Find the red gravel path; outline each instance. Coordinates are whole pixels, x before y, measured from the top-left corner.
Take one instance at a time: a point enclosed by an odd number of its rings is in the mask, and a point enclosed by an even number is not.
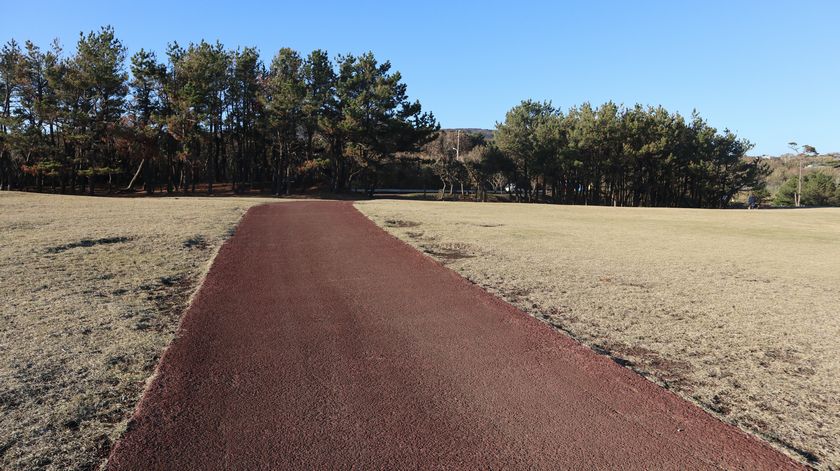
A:
[[[501,301],[382,231],[346,202],[311,201],[254,207],[246,214],[235,236],[223,246],[197,297],[184,318],[178,336],[161,360],[159,373],[144,396],[126,435],[113,449],[109,469],[273,469],[514,468],[777,469],[798,467],[792,461],[756,440]]]

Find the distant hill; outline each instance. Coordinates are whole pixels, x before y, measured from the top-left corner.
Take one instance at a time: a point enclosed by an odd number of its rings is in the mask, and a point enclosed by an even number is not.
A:
[[[819,154],[815,156],[806,155],[805,158],[808,159],[825,160],[829,160],[840,161],[840,152],[831,152],[829,153]],[[769,159],[783,159],[798,158],[799,156],[795,154],[790,153],[786,153],[778,156],[764,155],[760,156],[754,155],[748,157],[763,157]]]
[[[490,129],[474,128],[448,128],[444,129],[441,129],[441,131],[448,132],[456,132],[459,130],[463,133],[475,134],[479,134],[484,136],[486,140],[490,140],[493,138],[495,131]]]
[[[777,157],[764,157],[765,161],[770,166],[771,173],[767,178],[767,188],[771,194],[778,190],[787,178],[798,176],[799,171],[800,157],[792,154],[787,154]],[[840,153],[829,153],[816,156],[805,156],[801,157],[803,166],[803,174],[808,174],[816,172],[821,172],[833,176],[836,180],[840,180]]]

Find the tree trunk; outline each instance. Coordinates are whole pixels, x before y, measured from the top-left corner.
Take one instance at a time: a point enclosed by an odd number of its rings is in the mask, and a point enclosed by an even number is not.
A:
[[[149,195],[153,194],[154,190],[155,183],[154,178],[155,170],[153,166],[153,160],[149,159],[149,162],[145,165],[144,172],[144,180],[146,193]]]
[[[142,159],[134,175],[127,186],[124,189],[124,191],[132,191],[135,183],[143,168],[145,163],[145,159]]]
[[[167,168],[166,172],[167,182],[167,194],[171,194],[173,190],[172,167],[172,163],[171,156],[167,151]]]

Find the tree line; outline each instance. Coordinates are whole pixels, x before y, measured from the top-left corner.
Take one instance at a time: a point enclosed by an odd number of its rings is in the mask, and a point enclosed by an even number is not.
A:
[[[238,193],[259,191],[283,194],[315,187],[337,192],[362,188],[371,193],[378,186],[419,187],[433,174],[440,180],[443,194],[469,193],[486,200],[488,190],[507,191],[516,201],[633,206],[725,207],[740,192],[760,189],[768,169],[763,162],[745,157],[753,145],[728,130],[718,131],[695,113],[687,119],[662,107],[620,106],[611,102],[595,107],[588,103],[563,111],[546,102],[524,101],[510,110],[491,136],[463,132],[442,132],[433,114],[423,110],[419,102],[409,100],[401,75],[371,54],[330,56],[318,49],[305,56],[289,48],[281,48],[266,66],[255,48],[226,49],[220,42],[170,43],[162,60],[153,52],[141,49],[130,57],[110,26],[80,36],[73,52],[67,55],[56,41],[46,51],[28,41],[22,46],[12,39],[0,51],[0,189],[25,188],[73,193],[115,192],[142,187],[147,193],[213,191],[220,183]]]
[[[447,131],[425,147],[427,157],[442,183],[444,192],[454,192],[455,184],[476,188],[476,198],[485,199],[488,189],[507,190],[519,201],[543,201],[570,204],[591,204],[629,206],[677,206],[719,208],[726,207],[739,192],[761,189],[769,168],[761,159],[745,157],[753,145],[728,130],[721,132],[707,124],[696,112],[688,119],[659,107],[622,107],[611,102],[595,107],[587,103],[564,112],[547,103],[527,100],[511,109],[497,126],[492,141],[477,134],[457,135]]]
[[[374,189],[383,170],[402,153],[416,152],[434,137],[439,127],[433,114],[423,111],[419,102],[409,100],[400,72],[392,71],[390,62],[379,63],[372,53],[339,55],[332,60],[325,51],[316,50],[304,57],[290,48],[281,48],[266,67],[255,48],[226,49],[222,44],[202,41],[184,46],[170,42],[163,62],[154,53],[142,49],[130,57],[110,26],[80,36],[74,52],[67,56],[56,41],[46,51],[28,40],[23,46],[11,39],[0,52],[0,189],[23,188],[78,193],[82,192],[130,190],[141,183],[146,192],[195,192],[198,185],[210,193],[223,181],[236,193],[259,189],[281,195],[316,184],[326,185],[333,191],[343,191],[352,186]]]

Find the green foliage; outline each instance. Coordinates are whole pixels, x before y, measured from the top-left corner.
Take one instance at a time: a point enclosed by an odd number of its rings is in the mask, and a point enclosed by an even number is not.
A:
[[[798,182],[796,177],[792,177],[787,180],[784,183],[777,191],[773,203],[776,206],[791,206],[795,205],[795,196],[797,189]]]
[[[808,176],[803,182],[802,195],[802,200],[803,204],[811,206],[825,206],[837,204],[835,198],[837,190],[837,185],[832,177],[822,172],[818,172]]]
[[[161,111],[162,103],[160,97],[162,90],[162,84],[166,72],[164,66],[158,63],[155,54],[142,49],[131,57],[131,73],[132,77],[130,84],[133,99],[129,107],[130,111],[134,113],[136,121],[143,125],[147,125],[151,122],[153,115]]]
[[[762,191],[768,168],[766,161],[744,157],[752,145],[729,131],[712,128],[695,112],[689,119],[659,107],[625,107],[609,102],[597,107],[586,103],[563,112],[548,102],[524,101],[509,111],[489,144],[481,133],[441,132],[434,116],[408,97],[406,84],[388,61],[379,62],[373,53],[338,56],[333,62],[325,51],[316,50],[305,56],[289,48],[280,49],[266,68],[255,48],[229,50],[219,43],[169,44],[164,64],[152,53],[142,49],[130,57],[130,77],[126,70],[126,50],[110,26],[80,36],[74,52],[66,57],[56,44],[45,52],[29,41],[23,48],[11,40],[0,52],[0,187],[56,185],[93,192],[98,177],[107,175],[109,190],[116,181],[130,189],[138,178],[150,193],[163,181],[168,191],[196,191],[197,181],[206,182],[209,193],[216,182],[230,182],[236,192],[258,186],[279,193],[313,184],[339,191],[355,186],[372,191],[385,175],[397,175],[405,181],[433,171],[451,197],[458,185],[463,197],[470,186],[481,200],[489,189],[510,191],[518,200],[644,206],[726,207],[738,193]],[[803,189],[803,203],[815,205],[836,203],[836,184],[831,175],[809,178]],[[792,149],[816,159],[816,148],[790,143]],[[791,189],[785,186],[776,203],[787,204]]]
[[[423,111],[419,102],[408,100],[406,87],[399,72],[390,73],[391,66],[389,62],[379,64],[373,54],[369,52],[358,57],[351,55],[339,56],[336,90],[341,118],[337,126],[343,138],[345,147],[352,158],[344,167],[342,179],[349,185],[358,174],[365,178],[364,184],[370,192],[376,187],[378,170],[398,153],[416,151],[433,137],[439,127],[433,115]]]
[[[801,204],[807,206],[827,206],[840,204],[840,191],[837,184],[832,176],[822,172],[808,174],[803,176],[802,183],[802,187]],[[795,205],[795,196],[798,186],[798,176],[792,176],[780,187],[776,194],[774,201],[774,206],[791,206]]]
[[[497,124],[495,142],[512,163],[507,178],[515,184],[517,199],[532,201],[538,199],[569,203],[666,206],[725,207],[738,192],[761,187],[767,170],[762,161],[746,159],[745,154],[753,145],[728,131],[718,132],[695,113],[690,122],[661,108],[621,107],[611,102],[596,108],[587,103],[563,113],[548,103],[525,101],[507,113],[505,121]]]
[[[317,183],[328,182],[333,190],[345,189],[357,177],[374,186],[378,175],[399,153],[415,151],[433,137],[439,128],[432,114],[423,112],[418,102],[409,100],[399,72],[392,72],[390,62],[379,63],[371,52],[360,56],[339,56],[335,64],[324,51],[316,50],[304,58],[293,49],[281,48],[266,71],[255,48],[228,50],[220,43],[169,44],[164,65],[153,53],[141,49],[130,58],[130,79],[126,69],[126,51],[110,26],[80,36],[75,52],[65,59],[57,45],[45,53],[28,41],[24,51],[12,40],[0,52],[0,187],[36,185],[40,190],[46,179],[72,191],[86,184],[92,193],[99,176],[107,175],[109,190],[117,180],[130,186],[140,177],[150,193],[162,178],[168,190],[195,191],[197,181],[205,179],[209,193],[217,181],[231,182],[236,192],[270,181],[273,192],[290,191],[293,184],[307,178]]]
[[[495,140],[500,150],[506,154],[512,161],[517,174],[516,179],[530,202],[533,194],[532,187],[533,175],[545,169],[558,147],[558,135],[562,132],[557,121],[558,113],[549,102],[537,102],[526,100],[506,113],[505,122],[497,124]]]
[[[90,118],[86,124],[93,128],[99,137],[107,131],[108,125],[118,122],[124,110],[125,100],[128,91],[127,82],[128,76],[125,68],[126,49],[116,37],[112,27],[103,27],[99,32],[92,32],[86,35],[81,35],[77,45],[77,52],[70,64],[68,80],[74,88],[81,91],[80,105]]]
[[[766,179],[767,187],[771,194],[775,194],[782,185],[792,176],[798,177],[800,164],[803,168],[803,175],[806,175],[817,172],[823,172],[833,177],[836,181],[840,181],[840,155],[836,154],[816,155],[805,155],[801,154],[791,155],[789,154],[784,156],[764,158],[762,159],[770,169],[770,173]]]

